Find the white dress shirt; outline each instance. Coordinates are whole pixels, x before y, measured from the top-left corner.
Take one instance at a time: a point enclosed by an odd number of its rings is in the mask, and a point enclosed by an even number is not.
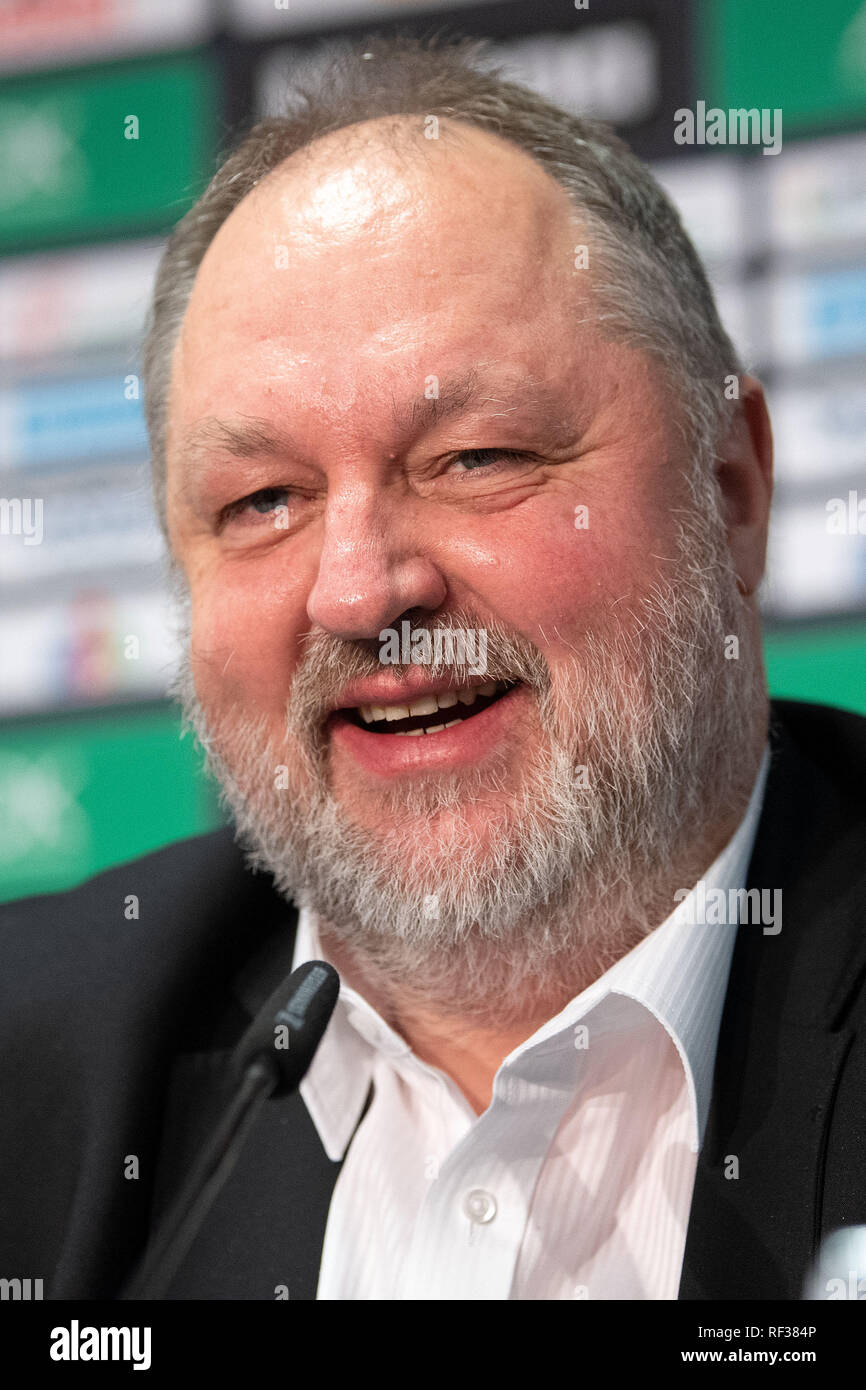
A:
[[[702,924],[691,894],[661,925],[505,1058],[495,1076],[491,1104],[479,1117],[447,1074],[420,1059],[363,997],[343,983],[334,1016],[299,1090],[331,1160],[343,1157],[373,1081],[374,1095],[339,1174],[329,1209],[317,1293],[318,1300],[676,1299],[679,1285],[697,1159],[707,1119],[718,1034],[737,925]],[[706,890],[744,888],[766,782],[769,754],[766,749],[746,813],[734,836],[702,878]],[[323,958],[313,915],[301,911],[293,964]]]

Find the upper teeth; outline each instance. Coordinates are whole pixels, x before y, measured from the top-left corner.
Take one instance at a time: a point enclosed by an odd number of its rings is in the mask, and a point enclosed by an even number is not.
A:
[[[453,707],[459,701],[465,705],[472,705],[478,696],[492,696],[500,687],[505,689],[505,682],[490,681],[481,686],[426,695],[407,705],[391,705],[387,706],[363,705],[358,708],[364,723],[384,720],[395,721],[404,719],[414,716],[435,714],[438,709],[447,709]]]

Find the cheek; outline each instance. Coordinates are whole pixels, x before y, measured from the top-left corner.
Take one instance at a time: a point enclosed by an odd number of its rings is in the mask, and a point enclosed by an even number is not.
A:
[[[247,711],[283,710],[299,648],[298,637],[304,626],[287,596],[259,584],[245,583],[210,585],[193,594],[191,653],[195,686],[202,702],[223,705],[241,701]]]
[[[495,538],[485,537],[482,563],[474,567],[479,595],[506,621],[512,623],[543,649],[557,646],[554,627],[566,642],[587,628],[608,621],[612,604],[643,592],[659,569],[658,555],[671,554],[660,518],[639,503],[624,510],[621,498],[586,493],[586,501],[575,488],[532,506],[521,508],[499,519]]]

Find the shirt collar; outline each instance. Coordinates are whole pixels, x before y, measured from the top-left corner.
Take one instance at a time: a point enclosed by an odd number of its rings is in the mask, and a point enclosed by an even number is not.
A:
[[[687,1080],[693,1120],[693,1149],[698,1150],[703,1139],[710,1103],[717,1042],[737,928],[736,920],[719,924],[700,921],[698,883],[664,922],[518,1047],[502,1062],[502,1067],[568,1031],[590,1011],[620,995],[640,1003],[666,1028],[679,1052]],[[362,996],[342,980],[337,1007],[299,1090],[332,1162],[342,1158],[362,1111],[371,1083],[376,1052],[393,1059],[414,1057],[409,1046]],[[699,882],[703,895],[720,888],[725,894],[744,888],[764,797],[770,755],[766,747],[746,812],[735,833]],[[312,912],[300,909],[292,969],[310,959],[325,959]]]

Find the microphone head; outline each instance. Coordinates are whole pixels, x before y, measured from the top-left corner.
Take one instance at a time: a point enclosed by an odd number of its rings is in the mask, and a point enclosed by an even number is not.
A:
[[[329,1022],[339,995],[340,979],[335,969],[324,961],[309,961],[298,967],[274,992],[262,1007],[238,1045],[233,1060],[237,1074],[242,1075],[254,1060],[263,1059],[278,1079],[272,1095],[285,1095],[297,1087],[308,1069]]]
[[[839,1228],[824,1239],[806,1282],[803,1295],[804,1300],[851,1300],[860,1301],[866,1299],[866,1224]]]

